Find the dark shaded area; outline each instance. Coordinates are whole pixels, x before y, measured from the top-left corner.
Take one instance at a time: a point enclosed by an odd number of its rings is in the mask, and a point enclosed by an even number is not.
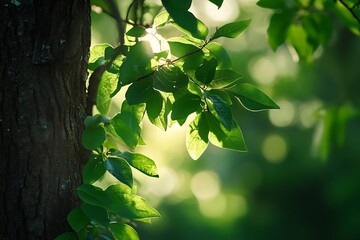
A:
[[[87,62],[90,40],[89,2],[85,1],[49,1],[33,0],[15,1],[2,1],[0,7],[0,140],[0,239],[51,239],[68,228],[66,221],[67,214],[78,202],[74,191],[81,181],[80,169],[85,155],[79,140],[81,135],[85,113],[85,83],[87,76]]]

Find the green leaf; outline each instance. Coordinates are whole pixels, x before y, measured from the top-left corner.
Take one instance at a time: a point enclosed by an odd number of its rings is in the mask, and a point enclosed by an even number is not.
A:
[[[175,92],[182,88],[185,88],[187,85],[189,80],[187,76],[179,67],[170,65],[171,66],[162,67],[157,70],[154,75],[154,83],[153,87],[158,90],[165,92]]]
[[[279,46],[285,42],[287,35],[288,30],[290,25],[293,20],[294,15],[293,12],[284,12],[280,13],[274,13],[271,17],[269,26],[267,30],[269,44],[273,51],[275,51]]]
[[[170,48],[171,54],[176,57],[181,58],[178,62],[183,62],[183,67],[184,71],[188,72],[189,71],[195,71],[201,63],[202,64],[204,57],[204,52],[199,48],[192,43],[182,38],[172,38],[167,40]]]
[[[167,129],[168,121],[168,114],[170,113],[171,109],[171,103],[169,100],[165,100],[158,91],[154,91],[149,98],[146,104],[146,109],[148,117],[151,123],[163,130],[165,131]]]
[[[96,100],[96,106],[100,113],[104,115],[106,115],[109,109],[110,104],[111,100],[111,94],[115,91],[118,81],[118,74],[114,74],[110,73],[106,71],[102,74],[98,89]]]
[[[149,176],[154,177],[159,177],[158,173],[157,168],[154,161],[146,156],[141,154],[128,152],[123,152],[122,154],[121,152],[121,157],[127,161],[131,166],[137,169],[141,172]]]
[[[107,62],[103,56],[101,57],[99,57],[95,62],[91,63],[88,64],[88,69],[91,71],[95,71],[95,69],[102,65],[103,65]]]
[[[352,32],[357,35],[360,35],[360,26],[359,22],[345,6],[340,1],[336,1],[335,4],[335,9],[337,14],[343,21]],[[356,13],[357,10],[357,15],[359,19],[360,14],[359,13],[359,5],[357,8],[355,7],[351,9]]]
[[[86,128],[89,127],[97,127],[100,123],[104,123],[104,125],[106,125],[110,124],[110,121],[108,117],[100,114],[97,114],[93,116],[87,116],[84,121],[84,124]]]
[[[87,217],[82,211],[80,208],[75,208],[68,214],[67,219],[67,220],[70,226],[77,232],[78,232],[82,229],[89,223],[89,219]]]
[[[86,203],[94,206],[98,206],[101,207],[107,204],[106,199],[104,199],[104,192],[101,188],[91,185],[87,184],[83,184],[78,187],[77,190],[78,195],[81,200]]]
[[[115,223],[113,223],[110,225],[110,229],[115,240],[139,240],[139,237],[136,231],[130,226],[126,224],[119,222]]]
[[[77,239],[80,240],[87,240],[88,234],[88,230],[85,228],[81,229],[78,233],[77,231]]]
[[[244,21],[239,21],[226,24],[218,29],[216,31],[211,39],[212,40],[216,39],[220,37],[235,38],[239,36],[249,25],[251,21],[252,20],[242,20]]]
[[[229,105],[232,105],[232,101],[229,95],[226,91],[218,89],[212,89],[208,91],[207,92],[207,93],[212,95],[216,95],[225,103]]]
[[[219,8],[222,6],[223,2],[223,0],[208,0],[217,6]]]
[[[84,184],[78,187],[77,191],[80,198],[82,200],[86,203],[95,206],[102,207],[109,211],[119,215],[120,216],[131,220],[154,217],[159,217],[160,215],[155,209],[148,205],[144,199],[134,194],[131,188],[126,185],[122,183],[118,183],[120,184],[111,185],[104,191],[100,188],[92,185]]]
[[[121,87],[131,83],[142,77],[143,77],[152,72],[151,65],[150,61],[153,56],[152,49],[148,41],[141,41],[130,47],[130,50],[120,68],[120,76],[118,84],[116,90],[112,94],[113,97],[119,90],[120,92]]]
[[[122,217],[132,220],[137,219],[155,217],[159,217],[160,215],[155,209],[148,205],[144,199],[138,196],[134,195],[129,187],[124,184],[115,184],[117,185],[112,185],[108,187],[105,191],[106,197],[108,201],[106,208]]]
[[[277,9],[285,9],[286,7],[286,3],[289,1],[283,0],[259,0],[261,1],[257,2],[257,5],[264,8]]]
[[[106,43],[102,44],[95,45],[91,48],[90,52],[89,63],[93,63],[99,59],[100,57],[104,57],[105,51],[106,48],[111,47],[111,45]]]
[[[72,232],[66,232],[56,237],[55,240],[78,240],[77,235],[76,233]]]
[[[82,138],[81,138],[83,146],[87,149],[90,150],[95,150],[101,146],[105,140],[106,139],[105,132],[104,128],[101,126],[99,125],[95,127],[87,127],[82,134]]]
[[[110,222],[107,211],[104,208],[96,206],[90,205],[91,204],[82,203],[80,207],[82,211],[93,224],[99,224],[105,227],[108,227],[110,223]]]
[[[148,97],[154,92],[153,87],[153,79],[152,77],[148,77],[135,82],[128,87],[126,94],[126,98],[127,102],[131,105],[142,103],[145,103]]]
[[[175,100],[173,104],[171,116],[172,121],[173,120],[179,120],[186,119],[191,113],[202,110],[201,109],[201,98],[197,95],[191,94],[189,93],[182,96]]]
[[[233,121],[232,116],[231,109],[229,105],[223,101],[222,100],[218,95],[214,94],[207,93],[205,94],[206,98],[210,99],[212,103],[212,107],[213,107],[222,125],[229,131],[232,129],[232,125]],[[209,107],[211,106],[210,104]]]
[[[95,182],[104,175],[106,171],[103,165],[103,161],[100,158],[100,156],[97,156],[91,155],[88,161],[84,167],[82,175],[83,177],[83,182],[87,184],[91,184]]]
[[[162,12],[160,12],[154,19],[154,21],[153,26],[157,28],[160,28],[165,26],[171,19],[170,14],[169,16],[168,12],[164,11]]]
[[[128,31],[126,33],[127,36],[136,37],[138,38],[139,37],[145,36],[147,33],[145,28],[141,26],[135,26]]]
[[[217,68],[220,69],[230,69],[232,65],[231,59],[227,52],[220,44],[213,42],[212,42],[207,45],[206,44],[206,49],[208,49],[210,53],[213,57],[215,57],[218,62],[218,64]]]
[[[133,185],[133,180],[132,171],[129,165],[124,159],[120,158],[109,157],[104,161],[104,166],[108,172],[109,172],[117,179],[121,182],[127,184],[131,189]]]
[[[302,20],[303,26],[308,36],[308,41],[312,44],[314,48],[318,47],[319,44],[326,44],[329,40],[331,36],[332,30],[332,22],[330,18],[331,17],[326,14],[321,12],[317,13],[313,13],[310,15],[306,15],[302,17]]]
[[[170,15],[174,22],[174,26],[185,33],[199,39],[206,39],[208,33],[208,29],[206,25],[198,19],[190,12],[188,10],[191,4],[191,0],[190,1],[186,0],[186,2],[182,1],[181,2],[170,0],[162,0],[163,5],[167,11]]]
[[[189,81],[188,86],[188,88],[186,88],[190,91],[189,92],[199,96],[199,97],[203,97],[203,92],[201,91],[203,91],[198,84],[196,84],[193,82]]]
[[[219,120],[214,117],[210,112],[206,112],[206,117],[208,124],[210,133],[209,135],[209,139],[212,144],[216,146],[221,148],[225,148],[240,151],[247,151],[247,150],[243,137],[242,133],[239,127],[235,121],[234,120],[232,124],[232,128],[229,132],[224,126],[223,127]]]
[[[209,86],[212,88],[217,89],[223,88],[231,85],[235,83],[240,79],[242,78],[242,75],[234,71],[230,70],[217,70],[215,73],[214,79],[212,81]]]
[[[111,121],[113,127],[118,136],[126,143],[126,145],[133,149],[137,146],[141,137],[141,129],[139,125],[144,114],[145,108],[145,104],[131,105],[130,107],[126,101],[124,101],[122,107],[121,112],[113,117]]]
[[[202,64],[198,67],[195,73],[195,76],[197,80],[207,85],[213,80],[215,74],[216,68],[218,64],[217,60],[214,58],[209,59],[211,60],[204,59]]]
[[[279,106],[274,103],[267,95],[252,85],[247,83],[240,83],[230,88],[226,88],[226,91],[228,91],[234,94],[240,101],[244,107],[251,111],[259,111],[269,109],[279,109]]]
[[[303,60],[310,62],[312,60],[313,56],[314,49],[312,45],[308,42],[308,36],[305,30],[302,26],[294,24],[289,27],[287,38],[291,45],[293,46],[297,53],[300,59]]]
[[[207,122],[205,113],[202,113],[197,115],[195,119],[190,123],[187,129],[186,140],[186,146],[189,153],[192,159],[197,160],[203,153],[206,149],[208,145],[209,139],[208,140],[209,128]]]

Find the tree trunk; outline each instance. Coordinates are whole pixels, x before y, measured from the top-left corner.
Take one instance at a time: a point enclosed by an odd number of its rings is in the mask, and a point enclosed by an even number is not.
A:
[[[89,0],[1,0],[0,11],[0,152],[0,239],[52,239],[67,229],[66,216],[77,203],[75,188],[81,183],[81,169],[87,154],[81,147],[80,139],[85,115],[87,64],[90,41],[90,29]]]

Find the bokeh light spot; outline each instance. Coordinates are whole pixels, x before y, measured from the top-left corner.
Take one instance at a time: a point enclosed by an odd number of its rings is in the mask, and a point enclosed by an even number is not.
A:
[[[170,195],[173,191],[177,183],[178,179],[177,173],[171,168],[167,167],[163,167],[159,168],[159,174],[161,177],[154,187],[149,190],[155,195],[164,197],[165,196]]]
[[[199,201],[199,208],[201,213],[205,216],[210,218],[214,218],[221,217],[225,212],[227,208],[227,201],[225,196],[223,195],[225,194],[219,194],[213,198],[208,199]]]
[[[202,20],[206,21],[206,25],[211,26],[215,26],[219,27],[219,25],[223,23],[227,23],[235,20],[239,14],[239,9],[238,4],[236,0],[230,0],[224,1],[220,9],[214,4],[207,0],[196,0],[198,1],[193,1],[190,10],[192,12],[196,15],[200,15]]]
[[[288,126],[293,123],[293,121],[295,117],[295,109],[294,104],[289,101],[285,100],[280,100],[275,102],[280,106],[280,109],[274,110],[270,110],[269,113],[269,118],[272,124],[278,127],[284,127]]]
[[[196,198],[201,200],[208,199],[212,198],[219,194],[220,190],[220,182],[219,178],[217,174],[211,171],[201,171],[194,175],[194,176],[191,181],[191,189]]]
[[[312,101],[304,103],[302,103],[299,107],[299,116],[301,125],[306,128],[309,128],[313,126],[319,118],[318,118],[316,113],[318,113],[322,106],[322,103],[318,100],[312,100]]]
[[[269,162],[274,163],[278,163],[282,162],[285,158],[287,153],[287,144],[283,137],[279,135],[273,134],[274,135],[269,135],[264,141],[262,145],[262,152],[264,156]]]
[[[276,69],[274,63],[267,58],[263,57],[258,59],[252,64],[250,64],[250,70],[251,74],[258,83],[265,84],[271,84],[274,80],[276,76]]]

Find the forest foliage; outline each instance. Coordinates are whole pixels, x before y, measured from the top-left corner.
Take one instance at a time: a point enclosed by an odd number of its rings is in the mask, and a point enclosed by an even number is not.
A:
[[[142,122],[145,115],[153,125],[165,131],[174,124],[186,125],[186,147],[190,156],[196,160],[203,154],[209,144],[219,147],[239,151],[247,150],[240,126],[233,116],[233,108],[240,105],[250,111],[259,111],[280,108],[268,96],[254,85],[242,81],[242,74],[232,70],[232,62],[225,48],[216,41],[220,38],[238,38],[252,22],[248,19],[241,19],[218,27],[213,31],[189,10],[193,0],[178,1],[162,0],[162,5],[158,5],[141,0],[135,0],[130,3],[124,16],[116,7],[116,2],[112,0],[95,0],[91,3],[116,20],[119,33],[119,43],[116,47],[106,43],[92,47],[88,66],[90,72],[88,94],[99,114],[85,118],[85,129],[82,136],[83,146],[91,152],[83,171],[83,184],[77,188],[77,194],[83,203],[68,214],[68,221],[73,231],[62,234],[56,239],[140,239],[135,229],[136,222],[150,222],[152,217],[160,217],[160,213],[137,194],[133,173],[134,169],[150,177],[159,177],[155,161],[147,156],[136,152],[136,146],[145,144],[142,134]],[[260,0],[257,5],[273,11],[267,32],[270,46],[275,51],[281,44],[287,44],[295,50],[300,60],[310,62],[313,58],[316,49],[328,42],[331,36],[331,14],[337,14],[354,33],[360,34],[359,13],[359,1],[293,0]],[[121,91],[125,91],[125,99],[121,105],[121,110],[113,116],[109,115],[110,102]],[[156,30],[171,26],[179,30],[179,36],[166,39],[158,34]],[[117,180],[116,184],[108,184],[100,180],[110,175]],[[208,0],[220,9],[224,0]]]

